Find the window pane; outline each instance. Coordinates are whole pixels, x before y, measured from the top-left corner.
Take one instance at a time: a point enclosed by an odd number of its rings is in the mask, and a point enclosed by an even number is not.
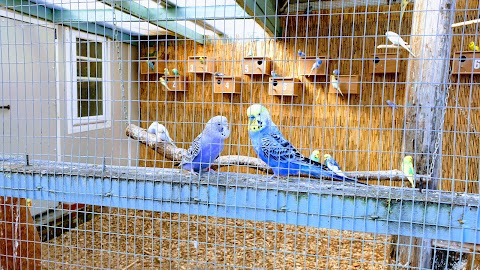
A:
[[[77,49],[77,55],[82,56],[83,56],[87,57],[88,55],[87,51],[88,41],[86,40],[81,39],[77,38],[77,46],[76,51]]]
[[[77,99],[78,99],[77,103],[78,107],[77,111],[78,117],[94,116],[103,115],[103,99],[102,82],[89,81],[91,82],[77,82]]]
[[[102,62],[90,62],[90,75],[91,77],[102,78]]]
[[[77,76],[82,77],[88,77],[88,62],[84,61],[77,61]]]
[[[98,58],[101,59],[102,57],[102,43],[96,42],[89,42],[90,48],[90,57],[94,58]]]

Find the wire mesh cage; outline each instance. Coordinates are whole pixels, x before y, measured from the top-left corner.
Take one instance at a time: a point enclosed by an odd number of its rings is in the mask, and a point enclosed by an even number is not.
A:
[[[478,269],[480,263],[476,244],[480,243],[478,117],[480,58],[479,38],[480,4],[472,0],[389,1],[227,0],[188,1],[184,0],[0,0],[0,115],[2,119],[0,153],[0,269]]]

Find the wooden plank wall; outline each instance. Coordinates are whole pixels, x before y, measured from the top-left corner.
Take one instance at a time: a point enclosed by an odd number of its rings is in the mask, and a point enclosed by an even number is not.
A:
[[[376,45],[385,44],[385,32],[389,30],[400,33],[408,43],[412,17],[410,11],[405,14],[403,23],[399,26],[400,6],[396,4],[389,7],[352,8],[314,15],[307,18],[303,16],[282,17],[285,37],[275,40],[255,40],[240,38],[236,42],[214,41],[204,46],[187,41],[157,42],[158,60],[168,60],[170,70],[175,67],[185,75],[187,56],[202,55],[216,58],[215,70],[230,75],[243,77],[242,94],[237,96],[213,94],[211,74],[205,76],[188,74],[190,85],[186,93],[166,93],[156,80],[156,75],[141,75],[141,119],[145,128],[154,120],[164,123],[179,146],[187,148],[209,118],[218,114],[226,115],[232,123],[232,133],[223,154],[255,155],[249,144],[246,122],[245,111],[253,103],[262,103],[270,109],[273,118],[284,134],[306,156],[314,149],[321,149],[323,153],[332,153],[344,170],[380,170],[399,169],[403,154],[401,150],[403,136],[405,84],[408,53],[403,50],[399,51],[398,58],[399,74],[384,74],[372,76],[368,71],[373,53],[380,54],[385,53],[385,49],[376,49]],[[327,94],[327,83],[314,84],[303,78],[302,94],[294,98],[268,96],[268,78],[242,76],[242,58],[251,51],[256,55],[264,55],[274,60],[274,71],[285,76],[296,76],[296,53],[300,48],[310,56],[326,56],[331,60],[329,70],[339,68],[342,74],[361,74],[362,90],[360,94],[342,98],[333,94]],[[455,183],[448,179],[443,182],[442,189],[459,191],[478,192],[476,183],[467,184],[461,180],[468,179],[475,181],[478,177],[478,137],[466,134],[467,126],[458,109],[451,108],[446,112],[445,123],[446,131],[443,143],[443,159],[444,177],[449,178],[455,177]],[[465,106],[473,124],[478,118],[477,105],[479,87],[469,82],[478,83],[478,77],[463,76],[451,78],[454,84],[450,95],[449,106]],[[477,29],[475,24],[464,28],[455,28],[453,51],[465,48],[470,40],[480,41],[479,36],[473,36]],[[172,167],[173,162],[165,161],[153,151],[142,146],[140,166]],[[456,22],[478,17],[478,2],[465,0],[458,3]],[[386,104],[386,100],[393,100],[400,106],[394,111]],[[141,44],[141,55],[147,55],[148,44]],[[232,167],[224,170],[245,172],[243,168]],[[398,183],[384,182],[389,185],[402,185]],[[414,4],[409,4],[406,10],[411,10]],[[465,145],[468,140],[468,151]]]

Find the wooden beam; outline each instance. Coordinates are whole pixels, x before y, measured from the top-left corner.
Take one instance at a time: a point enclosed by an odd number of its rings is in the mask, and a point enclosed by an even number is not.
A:
[[[205,7],[202,6],[198,7],[184,7],[162,8],[147,8],[146,16],[144,20],[133,16],[133,21],[143,21],[143,20],[151,22],[164,21],[197,21],[219,19],[225,20],[234,19],[250,19],[251,17],[244,10],[237,6],[209,6]],[[102,10],[55,10],[53,16],[53,21],[57,23],[66,22],[93,22],[100,21],[113,22],[114,17],[113,12]],[[132,21],[132,16],[119,10],[115,10],[115,19],[118,21]]]
[[[373,1],[369,0],[358,0],[352,1],[336,0],[331,1],[292,1],[286,5],[284,9],[279,11],[280,14],[304,14],[304,11],[310,6],[312,7],[311,11],[317,11],[325,10],[330,12],[336,9],[345,9],[355,7],[369,6],[373,6],[377,7],[387,5],[392,1],[390,0],[377,0]]]
[[[122,11],[146,21],[152,24],[156,25],[174,33],[182,37],[193,40],[198,43],[203,44],[205,43],[205,39],[203,35],[178,23],[174,21],[168,21],[163,19],[158,18],[157,15],[154,10],[150,9],[139,4],[133,1],[125,0],[105,0],[105,3],[110,5]],[[157,17],[158,19],[156,20],[149,19]]]
[[[53,21],[53,9],[31,2],[27,0],[0,0],[0,6],[4,6],[8,9],[24,14],[28,15],[34,18],[41,19],[51,22]]]
[[[30,16],[34,18],[41,19],[46,21],[55,23],[55,12],[57,15],[59,11],[43,6],[27,0],[0,0],[0,6],[4,6],[8,9],[17,12]],[[81,21],[76,22],[60,22],[60,24],[65,26],[70,27],[93,34],[96,34],[108,37],[114,40],[116,40],[113,34],[113,29],[94,23],[96,22]],[[136,45],[137,41],[127,34],[119,32],[118,35],[118,40],[123,42],[133,44],[131,45]]]
[[[143,21],[138,18],[129,15],[125,13],[115,9],[116,10],[73,10],[54,10],[53,17],[53,22],[59,24],[65,23],[80,22],[104,22],[113,23],[115,16],[115,20],[118,21],[136,22]]]
[[[138,45],[138,38],[139,37],[135,38],[128,34],[122,32],[118,29],[117,37],[114,32],[111,28],[104,26],[91,22],[79,22],[77,23],[73,22],[71,23],[62,23],[61,25],[70,27],[79,30],[89,33],[107,37],[113,40],[118,40],[118,41],[134,45]]]
[[[417,58],[409,60],[406,84],[406,103],[411,105],[407,107],[405,130],[405,136],[403,142],[403,154],[413,156],[417,173],[429,175],[432,171],[432,180],[428,185],[428,189],[433,190],[438,189],[438,181],[441,177],[442,132],[444,115],[446,110],[445,98],[448,90],[450,55],[452,39],[451,24],[454,18],[455,0],[431,0],[427,1],[415,1],[413,16],[411,46],[413,50],[418,54]],[[407,264],[412,268],[430,269],[432,260],[432,248],[431,241],[428,237],[422,238],[399,237],[396,254],[398,263]]]
[[[150,9],[153,11],[148,13],[155,15],[151,20],[165,20],[169,21],[182,20],[189,20],[193,21],[198,20],[205,20],[220,19],[224,20],[237,19],[251,19],[252,17],[246,13],[243,9],[236,5],[229,5],[223,6],[209,6],[187,7],[178,7],[158,8]]]
[[[268,34],[274,37],[280,37],[282,34],[282,30],[280,26],[280,21],[277,15],[277,12],[275,2],[271,0],[235,0],[239,6],[243,8],[247,14],[253,17],[257,23],[259,23],[265,30]]]
[[[480,194],[453,194],[449,191],[438,191],[420,192],[416,190],[386,186],[364,186],[321,180],[293,177],[272,180],[268,175],[234,173],[212,172],[198,176],[182,170],[145,167],[109,166],[66,162],[30,161],[30,166],[18,160],[0,162],[0,196],[12,196],[75,203],[153,211],[207,216],[283,224],[352,231],[380,235],[402,235],[410,237],[421,237],[465,243],[480,243],[479,209],[480,201]]]
[[[0,269],[41,269],[41,241],[35,225],[25,198],[0,197]]]

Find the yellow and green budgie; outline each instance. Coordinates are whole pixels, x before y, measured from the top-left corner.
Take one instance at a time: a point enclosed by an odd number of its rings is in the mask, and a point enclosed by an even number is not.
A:
[[[480,47],[476,45],[474,41],[471,41],[468,46],[469,46],[469,50],[477,52],[477,51],[480,52]]]
[[[415,183],[414,178],[415,172],[413,164],[413,157],[411,156],[405,156],[403,160],[402,166],[402,170],[405,175],[410,183],[411,183],[412,188],[415,188]]]

